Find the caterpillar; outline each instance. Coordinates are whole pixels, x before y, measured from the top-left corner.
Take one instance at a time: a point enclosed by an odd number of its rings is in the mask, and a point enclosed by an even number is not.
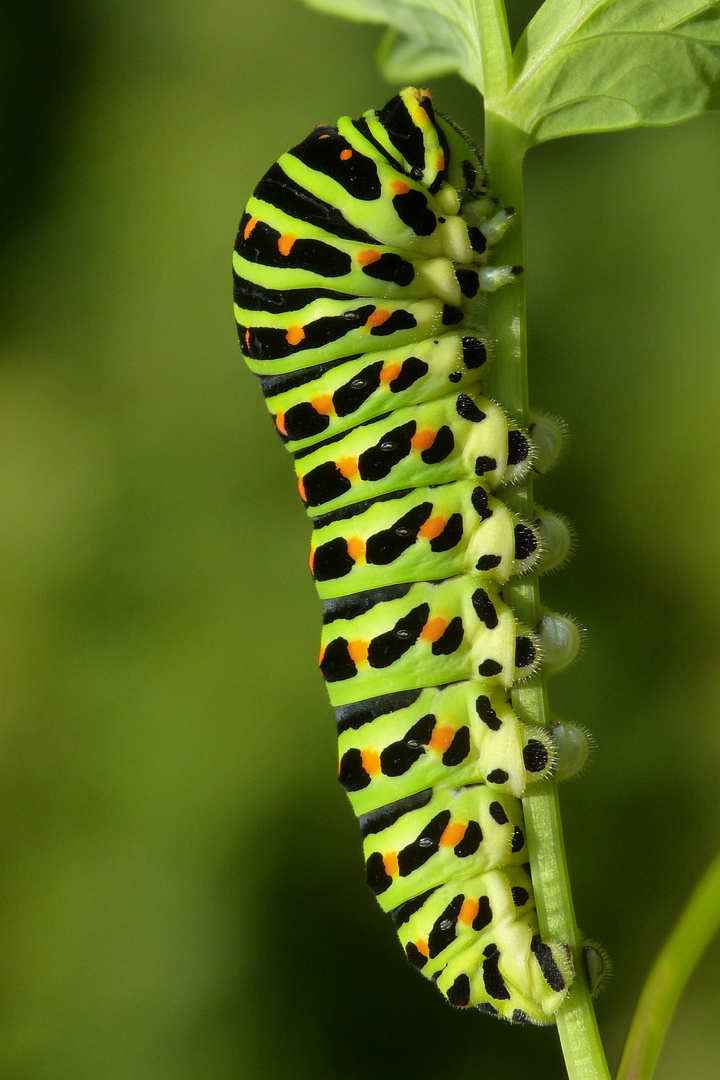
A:
[[[250,370],[258,375],[279,435],[294,458],[300,495],[313,524],[309,565],[324,605],[320,665],[337,718],[340,779],[360,820],[368,884],[393,921],[409,962],[435,983],[450,1003],[518,1022],[551,1023],[574,979],[569,946],[540,938],[520,799],[527,786],[550,775],[557,754],[550,732],[524,725],[512,707],[511,688],[543,663],[541,633],[520,624],[501,590],[512,577],[553,563],[562,524],[550,514],[524,521],[503,501],[503,486],[520,482],[543,456],[543,432],[526,431],[482,392],[490,344],[482,325],[482,294],[511,285],[522,268],[488,265],[488,253],[512,223],[513,211],[492,199],[480,153],[452,122],[434,110],[429,90],[407,87],[379,110],[319,127],[271,166],[254,190],[240,222],[233,259],[235,312],[241,348]]]

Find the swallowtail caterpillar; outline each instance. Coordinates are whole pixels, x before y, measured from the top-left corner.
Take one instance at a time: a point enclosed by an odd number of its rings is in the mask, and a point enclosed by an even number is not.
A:
[[[429,91],[408,87],[379,110],[319,128],[274,163],[258,184],[242,216],[234,254],[235,310],[242,353],[260,382],[278,431],[294,458],[300,495],[313,521],[310,564],[324,608],[320,664],[337,717],[340,779],[360,820],[369,887],[393,920],[408,959],[437,985],[450,1002],[518,1022],[550,1023],[575,978],[568,946],[539,936],[520,796],[557,765],[558,745],[549,731],[525,727],[512,709],[511,688],[549,659],[563,635],[574,648],[575,628],[557,616],[546,616],[546,631],[520,626],[501,591],[511,577],[561,561],[567,549],[567,530],[552,514],[521,521],[503,501],[503,490],[549,458],[556,433],[548,425],[528,433],[482,392],[489,343],[482,327],[482,294],[511,285],[521,268],[488,265],[488,253],[512,222],[512,210],[491,199],[480,153],[452,123],[434,111]]]

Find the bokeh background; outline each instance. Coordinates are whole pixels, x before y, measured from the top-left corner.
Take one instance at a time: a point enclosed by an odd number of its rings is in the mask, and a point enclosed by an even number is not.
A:
[[[1,107],[0,550],[0,1080],[375,1080],[473,1075],[544,1080],[564,1075],[553,1030],[520,1030],[445,1008],[434,990],[405,965],[391,927],[364,887],[357,829],[335,776],[334,725],[316,664],[320,612],[306,568],[308,526],[295,494],[292,470],[236,345],[230,299],[230,250],[243,204],[264,169],[315,124],[382,104],[391,93],[373,64],[379,29],[332,21],[290,0],[7,0],[0,17]],[[580,544],[570,567],[546,581],[547,603],[575,614],[588,631],[584,656],[550,688],[555,711],[593,731],[597,748],[585,775],[561,794],[580,925],[614,957],[615,975],[597,1010],[613,1064],[648,964],[718,842],[720,754],[720,118],[712,114],[680,127],[565,140],[533,151],[526,167],[532,400],[569,423],[571,450],[536,495],[575,522]],[[717,942],[691,982],[666,1046],[657,1080],[716,1076],[720,1050]],[[433,84],[439,105],[479,136],[479,99],[455,78]]]

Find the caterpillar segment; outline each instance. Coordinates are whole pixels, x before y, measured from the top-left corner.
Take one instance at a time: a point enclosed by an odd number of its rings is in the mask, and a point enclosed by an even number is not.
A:
[[[373,697],[391,682],[398,691],[459,681],[477,675],[490,685],[508,688],[537,669],[539,662],[539,643],[531,632],[517,624],[512,610],[502,601],[497,591],[479,586],[470,574],[443,580],[385,587],[325,602],[319,666],[327,683],[333,706]]]
[[[417,580],[438,580],[469,573],[481,576],[490,586],[499,587],[512,576],[527,572],[539,563],[543,554],[543,539],[538,525],[526,522],[511,511],[502,500],[493,496],[481,482],[469,480],[393,492],[383,500],[355,503],[339,511],[315,517],[309,565],[321,598],[338,597],[374,587],[380,566],[387,585]]]
[[[409,962],[434,981],[452,1004],[461,1007],[484,997],[478,1006],[482,1011],[516,1022],[543,1022],[555,1004],[557,995],[572,979],[572,966],[566,946],[555,943],[547,945],[532,930],[531,921],[527,917],[532,911],[534,902],[531,878],[525,865],[515,864],[475,874],[459,883],[448,882],[394,908],[390,913]]]
[[[350,428],[385,415],[393,410],[435,400],[452,391],[471,391],[479,386],[488,351],[482,337],[473,333],[449,333],[371,356],[361,355],[297,370],[284,375],[261,376],[261,384],[279,433],[292,453],[313,444],[320,438],[335,437]]]
[[[339,750],[339,778],[358,816],[429,788],[466,786],[483,783],[519,797],[530,779],[546,776],[554,764],[554,749],[545,731],[520,724],[504,692],[480,679],[470,679],[441,686],[396,692],[336,708]]]
[[[326,512],[366,499],[415,486],[420,475],[424,485],[445,484],[460,479],[478,477],[492,490],[503,483],[520,481],[532,463],[532,446],[527,436],[518,426],[511,423],[500,408],[488,399],[463,394],[395,411],[380,419],[362,424],[346,433],[342,439],[332,438],[295,453],[299,493],[311,513]]]
[[[368,884],[386,910],[390,910],[399,904],[415,898],[425,891],[455,881],[462,881],[478,872],[527,862],[527,851],[520,800],[494,791],[486,785],[474,785],[469,787],[428,789],[360,816]]]
[[[550,731],[526,727],[512,708],[510,690],[542,664],[541,636],[518,623],[501,590],[510,579],[555,559],[551,528],[546,520],[523,521],[503,501],[503,486],[521,481],[544,451],[484,390],[484,372],[490,346],[482,326],[483,295],[514,280],[521,268],[488,265],[489,252],[511,223],[513,212],[491,198],[480,154],[451,123],[434,112],[430,92],[409,87],[380,110],[319,127],[272,166],[253,192],[241,221],[234,255],[235,311],[241,348],[250,369],[258,375],[279,435],[295,458],[299,492],[313,522],[310,567],[325,607],[319,663],[337,714],[339,777],[361,822],[368,884],[394,921],[409,962],[434,981],[449,1002],[517,1022],[551,1023],[573,980],[568,946],[539,937],[520,799],[527,786],[551,773],[557,756]]]

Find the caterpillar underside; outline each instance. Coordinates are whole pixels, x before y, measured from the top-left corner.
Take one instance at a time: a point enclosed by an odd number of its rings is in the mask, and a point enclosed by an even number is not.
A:
[[[255,189],[241,221],[234,256],[236,317],[243,355],[260,380],[280,436],[294,456],[300,494],[313,520],[310,567],[325,605],[320,664],[337,717],[340,779],[360,820],[369,886],[393,919],[408,960],[436,983],[449,1002],[520,1022],[549,1023],[566,996],[574,975],[568,946],[539,937],[520,796],[552,769],[555,751],[549,732],[524,726],[512,708],[510,690],[543,662],[538,633],[519,624],[501,591],[511,577],[542,566],[548,548],[542,520],[522,521],[502,499],[505,486],[523,480],[537,453],[530,435],[482,392],[488,345],[482,326],[482,295],[512,282],[519,268],[487,265],[487,254],[513,217],[490,198],[480,155],[450,122],[434,112],[429,91],[407,88],[379,111],[317,128],[271,167]]]

